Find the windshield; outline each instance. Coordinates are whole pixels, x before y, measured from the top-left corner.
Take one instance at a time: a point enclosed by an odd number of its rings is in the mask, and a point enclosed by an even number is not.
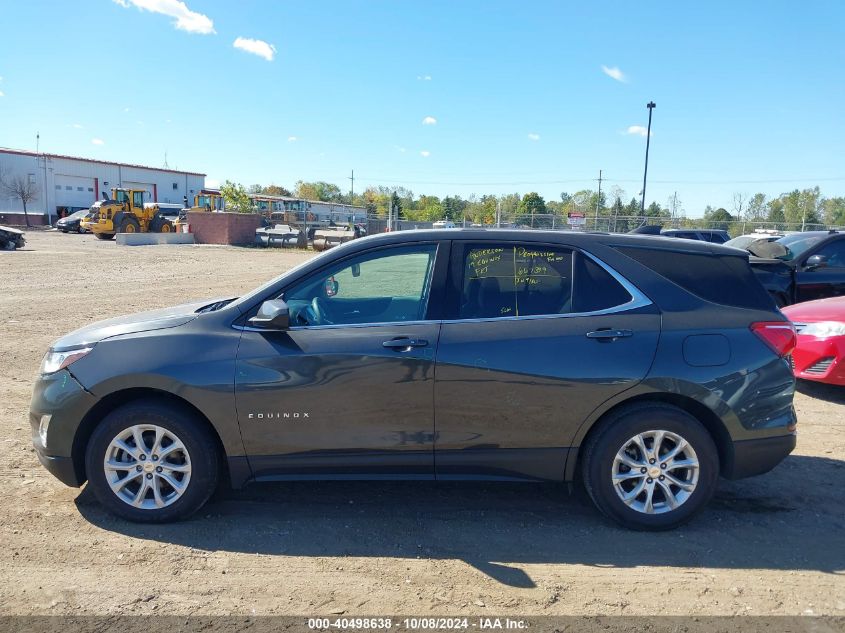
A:
[[[785,261],[790,261],[798,257],[817,243],[824,239],[825,235],[798,233],[778,239],[776,243],[780,244],[785,247],[786,253],[774,256],[776,258]]]

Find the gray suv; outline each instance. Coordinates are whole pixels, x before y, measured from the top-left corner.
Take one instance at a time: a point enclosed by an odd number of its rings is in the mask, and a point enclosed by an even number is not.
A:
[[[719,476],[739,478],[767,472],[795,448],[794,379],[787,359],[796,333],[757,281],[743,252],[703,242],[683,242],[647,236],[522,231],[448,229],[389,233],[352,241],[309,261],[243,297],[195,303],[96,323],[56,340],[45,357],[31,403],[32,438],[41,463],[71,487],[87,483],[108,510],[132,521],[161,522],[185,518],[204,504],[222,480],[237,488],[250,481],[323,479],[582,481],[599,510],[619,523],[636,529],[665,529],[679,525],[701,510],[713,493]]]

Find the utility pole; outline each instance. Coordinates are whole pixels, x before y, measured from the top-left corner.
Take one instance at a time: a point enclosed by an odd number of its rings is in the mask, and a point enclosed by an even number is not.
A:
[[[652,100],[647,105],[649,115],[647,133],[647,142],[645,160],[644,176],[643,183],[641,207],[641,215],[644,215],[646,188],[648,162],[648,158],[650,142],[650,132],[652,120],[652,112],[656,105]]]
[[[354,168],[351,172],[351,175],[349,179],[351,180],[351,189],[350,202],[353,206],[354,204]]]
[[[499,228],[501,227],[501,202],[497,197],[496,214],[496,227]]]
[[[595,223],[594,230],[598,232],[598,227],[599,211],[601,203],[601,194],[602,172],[601,168],[599,172],[598,185],[598,192],[596,210]]]

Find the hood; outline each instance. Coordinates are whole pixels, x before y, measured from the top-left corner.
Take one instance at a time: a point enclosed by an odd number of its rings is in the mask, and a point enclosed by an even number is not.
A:
[[[220,299],[198,301],[171,307],[103,320],[89,325],[65,335],[54,342],[51,347],[52,350],[59,351],[90,345],[111,337],[128,334],[177,327],[189,322],[198,316],[200,309],[214,304]]]
[[[782,257],[788,254],[788,249],[782,244],[776,241],[755,240],[745,247],[751,254],[762,259],[773,259]]]
[[[845,296],[841,297],[835,297],[812,301],[796,304],[783,308],[782,311],[792,322],[809,323],[813,322],[832,321],[845,322]]]

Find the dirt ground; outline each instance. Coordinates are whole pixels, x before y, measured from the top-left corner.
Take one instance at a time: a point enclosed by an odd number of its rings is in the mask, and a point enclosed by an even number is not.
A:
[[[261,484],[221,495],[189,522],[154,527],[133,525],[107,516],[88,492],[63,486],[39,465],[31,447],[27,417],[31,385],[44,352],[54,338],[91,321],[193,299],[242,293],[310,256],[302,252],[209,246],[122,247],[87,236],[31,231],[25,251],[0,253],[0,588],[0,614],[244,614],[509,614],[844,615],[845,605],[845,390],[805,385],[795,399],[801,428],[797,451],[769,474],[742,482],[722,482],[711,507],[689,526],[670,533],[646,534],[623,531],[601,518],[577,488],[570,495],[565,487],[521,484],[319,483]]]

